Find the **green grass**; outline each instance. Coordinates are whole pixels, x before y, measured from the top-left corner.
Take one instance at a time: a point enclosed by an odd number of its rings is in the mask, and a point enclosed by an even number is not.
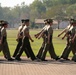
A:
[[[54,30],[53,39],[53,43],[56,54],[60,56],[66,44],[66,39],[63,40],[61,39],[62,35],[61,37],[57,37],[57,36],[60,32],[62,30]],[[17,44],[16,39],[17,34],[17,30],[7,30],[8,36],[8,41],[9,47],[11,54],[12,56],[13,54]],[[39,40],[35,38],[34,39],[34,34],[38,33],[40,30],[38,29],[34,30],[30,30],[30,33],[31,35],[34,40],[33,44],[31,41],[31,46],[36,56],[37,52],[38,54],[39,48],[40,48],[42,43],[42,39],[39,39]],[[23,53],[23,56],[25,56],[25,53]],[[4,54],[0,53],[1,56]],[[72,53],[69,55],[72,56]],[[47,55],[48,56],[49,56],[48,52]]]

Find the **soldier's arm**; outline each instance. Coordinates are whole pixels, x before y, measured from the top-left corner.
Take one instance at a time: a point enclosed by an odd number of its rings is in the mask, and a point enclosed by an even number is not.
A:
[[[59,37],[66,31],[66,27],[59,35],[58,33],[58,37]]]
[[[43,36],[44,32],[43,30],[38,37],[39,40],[42,36]]]
[[[44,32],[44,29],[48,26],[44,26],[40,32],[34,35],[36,39],[37,38],[42,34],[40,33]]]
[[[31,37],[29,33],[29,36],[28,36],[31,41],[31,42],[35,42],[34,41]]]
[[[4,44],[5,38],[4,37],[5,33],[3,32],[5,32],[4,28],[1,32],[1,44]]]
[[[26,37],[27,37],[33,42],[34,41],[31,37],[29,33],[29,31],[27,27],[24,31]]]
[[[53,29],[50,27],[48,30],[48,43],[49,45],[52,39]]]
[[[19,39],[19,37],[20,31],[18,30],[16,41],[20,40]]]
[[[37,38],[38,38],[44,30],[41,30],[40,32],[34,35],[36,39]]]
[[[70,35],[67,33],[66,32],[62,38],[62,40],[66,37]]]
[[[73,43],[76,38],[76,33],[72,39],[72,41]]]

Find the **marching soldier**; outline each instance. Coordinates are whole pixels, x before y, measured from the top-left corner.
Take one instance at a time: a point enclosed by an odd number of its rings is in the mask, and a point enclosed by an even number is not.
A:
[[[2,24],[3,20],[1,20],[0,23],[0,52],[2,50],[1,41],[1,34]]]
[[[46,32],[48,25],[47,24],[47,20],[48,19],[44,20],[45,25],[41,31],[39,32],[41,32],[36,38],[40,39],[42,36],[43,41],[42,46],[41,46],[37,55],[37,58],[41,59],[42,54],[46,43],[47,38],[46,37]]]
[[[0,20],[0,44],[1,42],[1,35],[2,23],[5,21],[2,20]]]
[[[8,26],[8,22],[5,21],[3,22],[2,23],[1,36],[1,41],[2,51],[4,55],[5,58],[9,61],[13,61],[13,59],[11,57],[8,45],[7,40],[7,34],[6,29]]]
[[[25,21],[25,25],[22,31],[23,31],[23,36],[22,45],[20,49],[18,54],[17,55],[15,59],[17,60],[21,60],[20,59],[21,54],[20,54],[24,49],[27,53],[27,50],[32,60],[35,60],[36,58],[33,52],[31,47],[29,39],[30,40],[33,42],[34,40],[33,41],[29,33],[29,27],[28,29],[29,23],[29,19],[26,19]]]
[[[54,50],[53,43],[52,42],[53,30],[51,26],[52,26],[53,22],[53,20],[52,19],[48,19],[47,22],[50,27],[48,28],[47,29],[47,34],[48,32],[47,37],[47,42],[42,55],[41,59],[42,61],[46,61],[45,58],[47,51],[49,51],[51,58],[56,59],[54,60],[58,60],[59,59]]]
[[[63,40],[66,36],[67,38],[67,43],[65,48],[64,51],[63,51],[61,56],[59,57],[65,59],[66,60],[70,60],[67,58],[63,58],[67,55],[64,55],[67,53],[67,49],[69,45],[69,40],[70,38],[69,37],[71,33],[70,34],[70,29],[74,28],[73,27],[73,23],[74,19],[71,19],[70,21],[70,25],[65,28],[58,36],[58,37],[64,33],[65,33],[63,37],[62,38]],[[75,50],[73,49],[72,48],[72,53],[75,54]]]
[[[25,25],[25,20],[24,19],[20,20],[22,21],[22,25],[19,27],[18,32],[18,33],[16,41],[18,42],[17,46],[13,55],[13,57],[15,57],[19,51],[20,48],[22,44],[23,32],[22,31]],[[27,56],[28,58],[29,56],[28,52],[27,54],[26,52]],[[23,53],[22,51],[21,55]]]
[[[73,23],[73,28],[70,29],[71,34],[70,37],[69,42],[70,40],[68,48],[65,50],[68,51],[64,53],[66,54],[63,55],[66,55],[62,57],[68,59],[69,53],[70,55],[71,50],[74,50],[74,56],[76,52],[76,20],[74,20]]]

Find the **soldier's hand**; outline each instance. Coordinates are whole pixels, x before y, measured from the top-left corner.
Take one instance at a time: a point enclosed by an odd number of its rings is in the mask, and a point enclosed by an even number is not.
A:
[[[62,39],[63,41],[64,37],[62,37]]]
[[[57,36],[60,37],[60,34]]]
[[[34,40],[31,40],[31,42],[34,42]]]
[[[17,42],[20,40],[16,39]]]
[[[37,37],[37,35],[33,35],[35,36],[36,39]]]
[[[37,38],[40,39],[40,37]]]

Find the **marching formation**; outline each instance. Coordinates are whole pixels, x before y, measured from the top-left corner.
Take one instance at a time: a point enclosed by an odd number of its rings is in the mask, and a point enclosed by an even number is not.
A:
[[[31,36],[29,32],[29,24],[30,26],[29,21],[31,20],[27,19],[22,19],[21,21],[22,23],[18,29],[18,32],[16,41],[18,42],[16,48],[12,57],[11,57],[8,45],[7,38],[7,34],[6,29],[8,26],[8,22],[6,21],[1,20],[0,23],[0,28],[1,26],[0,31],[0,51],[2,51],[5,58],[9,61],[11,61],[16,60],[21,61],[21,58],[20,58],[23,52],[25,52],[25,53],[27,57],[28,58],[29,58],[33,61],[48,61],[45,59],[46,57],[47,50],[49,53],[51,58],[55,60],[63,59],[68,60],[70,60],[70,59],[67,58],[72,50],[73,56],[71,60],[74,61],[76,62],[76,20],[74,19],[70,19],[70,24],[57,36],[59,37],[64,33],[65,33],[63,37],[62,38],[63,40],[66,36],[67,40],[66,39],[67,43],[65,48],[60,56],[61,57],[57,56],[57,54],[55,52],[52,40],[53,38],[53,29],[52,27],[53,23],[53,19],[48,19],[44,20],[44,23],[45,25],[41,31],[36,34],[35,33],[35,38],[39,39],[42,38],[43,40],[42,44],[36,57],[35,55],[30,44],[30,39],[32,43],[33,41],[34,43],[34,41]]]

